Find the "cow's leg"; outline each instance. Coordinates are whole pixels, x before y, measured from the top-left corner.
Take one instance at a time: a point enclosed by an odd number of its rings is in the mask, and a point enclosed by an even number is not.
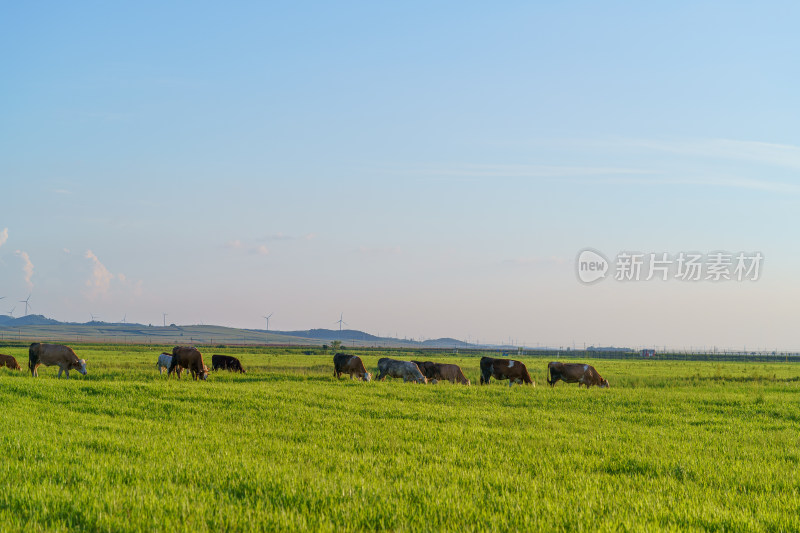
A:
[[[63,370],[64,372],[64,367],[60,365],[59,366],[58,378],[60,378],[62,374]]]

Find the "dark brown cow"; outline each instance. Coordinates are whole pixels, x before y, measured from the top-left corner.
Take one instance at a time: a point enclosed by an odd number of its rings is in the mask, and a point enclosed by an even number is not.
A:
[[[354,375],[358,378],[368,382],[371,381],[371,375],[366,369],[362,361],[358,356],[342,353],[335,354],[333,359],[334,365],[334,376],[340,378],[341,374],[349,374],[351,379],[352,379]]]
[[[470,380],[466,378],[459,366],[454,364],[436,363],[428,361],[425,362],[411,361],[417,365],[424,376],[429,380],[437,380],[435,381],[446,380],[455,383],[457,382],[466,385],[471,385]]]
[[[480,361],[481,378],[480,379],[481,384],[489,384],[491,378],[493,377],[498,380],[509,379],[509,388],[515,383],[537,385],[532,380],[525,365],[519,361],[507,359],[498,359],[487,357],[482,357]]]
[[[17,361],[14,357],[10,355],[0,354],[0,367],[6,366],[10,369],[17,370],[21,370],[21,368]]]
[[[549,362],[548,369],[550,376],[548,383],[553,387],[559,379],[567,383],[573,383],[577,382],[579,387],[583,384],[589,387],[593,385],[597,385],[601,388],[609,388],[609,384],[607,380],[602,378],[593,366],[587,364],[573,363]]]
[[[59,366],[58,378],[64,372],[69,379],[69,371],[73,369],[86,376],[86,360],[78,358],[72,349],[63,345],[32,343],[29,348],[29,369],[34,377],[38,377],[38,367],[42,364],[49,366],[55,365]]]
[[[212,355],[212,370],[225,369],[232,371],[237,371],[241,373],[246,373],[240,362],[236,357],[224,355]]]
[[[172,352],[172,359],[169,370],[170,375],[179,368],[189,369],[194,380],[201,379],[206,381],[208,374],[208,369],[203,362],[202,355],[195,347],[175,346]],[[178,379],[180,379],[180,373],[177,373]]]

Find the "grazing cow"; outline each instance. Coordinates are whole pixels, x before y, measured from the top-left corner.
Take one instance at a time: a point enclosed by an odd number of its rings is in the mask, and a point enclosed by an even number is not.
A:
[[[333,356],[334,368],[334,376],[340,378],[341,374],[349,374],[351,380],[354,375],[358,378],[368,382],[371,381],[371,375],[366,369],[360,357],[342,353],[338,353]]]
[[[394,378],[402,378],[404,382],[411,381],[419,383],[427,383],[427,380],[416,364],[409,361],[401,361],[388,358],[381,358],[378,362],[379,375],[376,379],[380,381],[384,380],[387,375]]]
[[[219,369],[226,369],[230,371],[237,371],[241,373],[246,373],[238,359],[234,357],[225,355],[212,355],[212,369],[215,371]]]
[[[433,383],[434,381],[445,380],[455,383],[457,382],[466,385],[471,385],[470,380],[466,378],[458,365],[452,364],[436,363],[428,361],[424,362],[410,361],[417,365],[424,376]]]
[[[156,364],[157,369],[159,370],[159,374],[163,376],[163,370],[169,370],[172,360],[172,356],[167,353],[161,353]],[[180,372],[181,368],[178,368],[178,372]]]
[[[194,380],[201,379],[206,381],[208,374],[208,369],[203,362],[202,355],[195,347],[175,346],[172,352],[172,360],[169,369],[169,375],[181,368],[189,369]],[[177,376],[180,380],[180,372],[178,371]]]
[[[610,388],[609,384],[607,380],[601,377],[594,367],[588,364],[572,363],[551,362],[547,365],[550,376],[548,383],[553,387],[559,379],[567,383],[573,383],[577,382],[579,387],[583,384],[588,388],[593,385],[597,385],[601,388]]]
[[[62,372],[66,373],[66,378],[69,378],[69,371],[73,369],[84,375],[87,375],[86,366],[86,360],[78,358],[72,349],[64,345],[60,345],[37,343],[32,343],[29,348],[29,368],[33,377],[38,377],[38,368],[42,363],[46,366],[51,366],[55,365],[59,366],[58,377],[61,377]]]
[[[521,384],[524,383],[533,385],[537,385],[532,380],[525,365],[519,361],[507,359],[498,359],[487,357],[481,357],[480,364],[481,375],[480,384],[489,384],[490,378],[493,377],[498,380],[509,379],[509,388],[515,383]]]
[[[17,361],[14,357],[10,355],[0,354],[0,367],[6,366],[10,369],[17,370],[21,370],[21,368]]]

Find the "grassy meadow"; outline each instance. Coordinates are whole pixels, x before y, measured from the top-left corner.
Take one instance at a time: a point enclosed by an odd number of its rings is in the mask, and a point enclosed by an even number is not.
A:
[[[478,386],[478,357],[446,356],[421,357],[460,364],[474,386],[405,384],[400,381],[366,383],[334,378],[331,355],[307,355],[291,349],[202,349],[209,366],[211,353],[235,354],[249,372],[244,375],[216,371],[205,383],[160,377],[154,365],[162,347],[75,345],[76,354],[88,360],[88,375],[56,380],[57,367],[41,368],[38,380],[26,373],[0,369],[0,531],[168,531],[517,530],[540,531],[800,531],[800,365],[789,363],[729,363],[639,360],[588,360],[611,383],[611,389],[587,389],[561,383],[552,389],[545,383],[546,358],[522,357],[538,387]],[[27,348],[0,346],[0,353],[12,354],[26,367]],[[372,373],[381,354],[366,352],[361,356]],[[416,359],[419,352],[394,353],[395,358]]]

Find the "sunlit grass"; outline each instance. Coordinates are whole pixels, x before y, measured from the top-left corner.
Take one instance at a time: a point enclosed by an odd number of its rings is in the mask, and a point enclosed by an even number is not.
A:
[[[800,367],[788,364],[589,360],[611,384],[612,389],[578,389],[576,385],[545,385],[546,359],[523,358],[538,387],[417,385],[393,381],[366,383],[334,378],[331,356],[214,348],[203,352],[237,355],[249,373],[213,372],[206,383],[160,377],[154,364],[162,348],[75,346],[77,353],[88,360],[89,375],[58,380],[56,368],[40,368],[40,378],[0,368],[0,450],[0,530],[24,531],[85,529],[110,531],[331,530],[677,530],[788,531],[800,529]],[[429,356],[434,359],[458,363],[473,383],[478,383],[478,357]],[[22,348],[2,348],[26,367],[28,353]],[[383,354],[361,355],[370,372]],[[421,354],[394,352],[394,357],[412,359]]]

